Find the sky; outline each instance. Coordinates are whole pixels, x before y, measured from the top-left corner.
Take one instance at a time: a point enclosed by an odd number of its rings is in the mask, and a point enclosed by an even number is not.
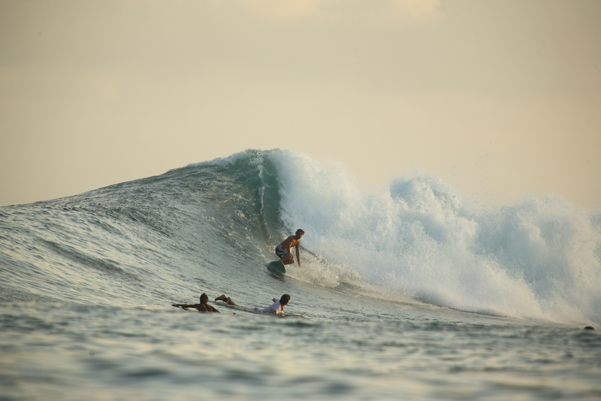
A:
[[[367,192],[384,188],[395,178],[421,171],[436,174],[483,206],[497,207],[529,196],[558,195],[592,212],[601,208],[601,1],[557,0],[450,1],[442,0],[116,0],[88,1],[0,0],[0,206],[33,202],[72,195],[116,183],[161,174],[173,168],[226,156],[248,149],[295,149],[323,163],[343,163]]]

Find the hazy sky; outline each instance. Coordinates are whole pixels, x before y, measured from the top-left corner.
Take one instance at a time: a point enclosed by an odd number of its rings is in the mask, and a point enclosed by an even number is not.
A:
[[[171,169],[249,149],[296,149],[319,161],[342,161],[368,191],[416,169],[436,174],[485,205],[499,205],[528,195],[557,194],[590,210],[601,209],[601,1],[559,1],[301,0],[35,1],[0,0],[0,205],[26,203],[80,193],[103,186],[162,173]]]

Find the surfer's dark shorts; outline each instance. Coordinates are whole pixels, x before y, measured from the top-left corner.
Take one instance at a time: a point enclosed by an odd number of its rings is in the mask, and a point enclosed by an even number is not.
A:
[[[275,252],[278,257],[281,258],[287,257],[289,254],[287,250],[283,248],[284,247],[280,244],[275,248]]]

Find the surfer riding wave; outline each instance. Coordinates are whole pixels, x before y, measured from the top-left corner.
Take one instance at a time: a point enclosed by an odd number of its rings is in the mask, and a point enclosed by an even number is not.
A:
[[[275,248],[275,254],[279,257],[281,262],[285,265],[294,264],[294,258],[290,250],[292,247],[296,247],[296,254],[298,266],[301,267],[300,256],[300,240],[304,233],[305,233],[303,229],[298,229],[294,235],[290,236]]]

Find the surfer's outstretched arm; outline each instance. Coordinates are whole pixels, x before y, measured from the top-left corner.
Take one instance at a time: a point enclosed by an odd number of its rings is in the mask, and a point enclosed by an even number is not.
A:
[[[197,304],[193,305],[187,304],[172,304],[173,307],[182,307],[183,309],[192,308],[197,308]]]

